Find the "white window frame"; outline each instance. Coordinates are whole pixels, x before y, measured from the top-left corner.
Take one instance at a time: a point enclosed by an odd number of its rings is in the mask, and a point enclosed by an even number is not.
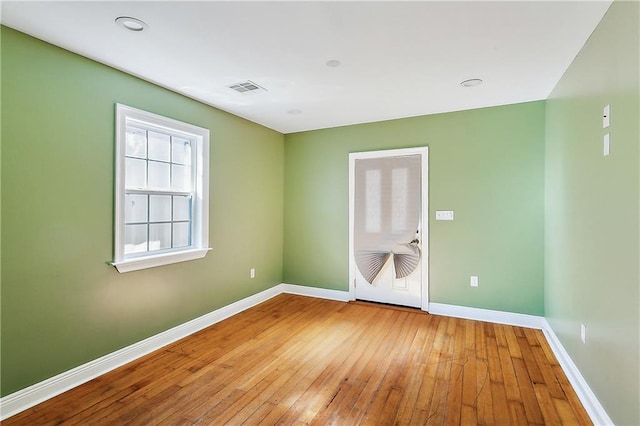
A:
[[[209,221],[209,130],[207,129],[120,104],[116,104],[116,147],[115,180],[114,260],[111,264],[121,273],[203,258],[210,249],[208,239],[209,231],[208,227]],[[126,144],[126,130],[128,124],[151,126],[155,128],[165,129],[172,133],[180,133],[194,141],[192,148],[195,152],[194,192],[192,210],[192,232],[191,245],[183,248],[177,248],[159,253],[147,252],[143,254],[125,255],[125,180],[126,166],[125,162]]]

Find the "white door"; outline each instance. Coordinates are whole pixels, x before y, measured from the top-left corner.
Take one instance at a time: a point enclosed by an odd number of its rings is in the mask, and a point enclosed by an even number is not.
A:
[[[421,308],[427,311],[428,299],[427,221],[428,217],[427,179],[428,149],[423,147],[406,149],[355,153],[349,154],[350,196],[350,289],[352,298]]]

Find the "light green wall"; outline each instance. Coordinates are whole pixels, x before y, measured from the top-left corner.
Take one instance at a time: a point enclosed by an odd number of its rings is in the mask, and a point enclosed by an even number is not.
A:
[[[639,360],[640,321],[639,228],[640,163],[639,54],[639,2],[616,2],[612,6],[547,101],[546,184],[545,302],[546,314],[556,334],[614,422],[621,425],[640,425]],[[601,116],[605,104],[611,104],[611,155],[603,158],[602,147],[603,130]],[[580,340],[580,322],[587,326],[587,342],[585,346]]]
[[[348,152],[420,146],[429,146],[429,233],[430,301],[451,304],[539,315],[543,314],[544,129],[544,102],[530,103],[419,117],[285,135],[285,189],[284,280],[288,283],[348,291]],[[434,210],[455,210],[455,222],[434,221]],[[474,289],[469,286],[469,275],[479,275],[480,286]]]
[[[2,245],[1,243],[2,239],[2,222],[1,218],[2,208],[2,191],[1,178],[0,180],[0,309],[1,309],[2,289]],[[2,86],[1,82],[2,70],[2,56],[0,52],[0,129],[2,128]],[[2,175],[2,159],[1,155],[2,149],[2,132],[0,131],[0,179]],[[1,336],[0,339],[0,374],[1,370],[2,359],[1,354],[2,349]],[[1,335],[2,323],[2,319],[1,310],[0,311],[0,337]],[[0,48],[2,45],[2,31],[0,31]]]
[[[2,370],[1,395],[5,395],[282,282],[283,155],[284,141],[281,134],[207,106],[118,71],[3,27],[2,32],[2,265]],[[210,202],[210,243],[213,250],[201,260],[121,274],[106,263],[112,259],[113,247],[114,104],[118,102],[205,127],[211,131]],[[256,267],[257,278],[249,280],[249,268]]]

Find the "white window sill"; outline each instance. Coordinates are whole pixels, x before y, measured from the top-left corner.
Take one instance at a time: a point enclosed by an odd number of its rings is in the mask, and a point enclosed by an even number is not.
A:
[[[118,271],[119,273],[123,273],[165,265],[203,258],[211,248],[202,248],[162,254],[129,259],[111,263]]]

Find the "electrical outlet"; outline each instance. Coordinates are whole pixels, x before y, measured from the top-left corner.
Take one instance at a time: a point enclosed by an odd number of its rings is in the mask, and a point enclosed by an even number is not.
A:
[[[250,278],[253,279],[255,278],[255,268],[251,268],[250,271]]]
[[[479,281],[478,276],[471,276],[470,279],[470,286],[473,287],[478,287],[479,283]]]
[[[585,344],[586,344],[586,326],[583,324],[581,324],[581,331],[580,335],[582,343]]]

